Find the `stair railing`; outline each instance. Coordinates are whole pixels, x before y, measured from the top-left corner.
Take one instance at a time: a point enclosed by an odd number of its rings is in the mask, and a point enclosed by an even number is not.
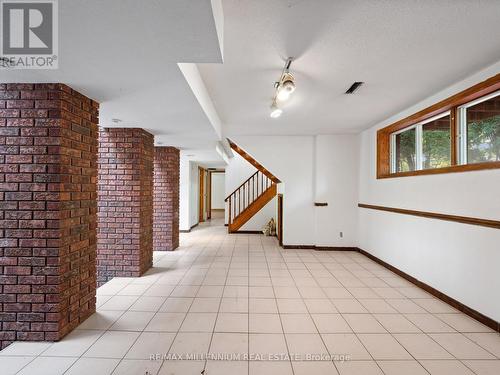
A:
[[[238,216],[256,200],[268,189],[273,185],[273,181],[260,171],[257,171],[245,181],[224,200],[228,203],[228,225],[231,225]]]

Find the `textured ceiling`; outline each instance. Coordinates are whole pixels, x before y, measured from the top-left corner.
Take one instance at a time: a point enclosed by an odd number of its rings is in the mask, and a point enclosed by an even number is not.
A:
[[[500,12],[500,1],[494,0],[384,0],[288,0],[223,0],[225,20],[224,64],[200,64],[199,69],[221,119],[226,134],[309,134],[358,132],[404,109],[443,88],[499,60]],[[289,56],[295,57],[291,70],[296,79],[297,90],[285,107],[283,115],[278,119],[270,119],[269,114],[274,82],[279,77],[284,61]],[[343,93],[355,81],[367,82],[355,95],[348,96]]]

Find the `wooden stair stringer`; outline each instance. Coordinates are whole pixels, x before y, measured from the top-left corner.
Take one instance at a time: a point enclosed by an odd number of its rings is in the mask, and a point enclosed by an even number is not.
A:
[[[259,171],[269,178],[269,179],[275,183],[281,183],[281,181],[254,158],[244,150],[231,140],[228,137],[227,139],[232,150],[239,154],[241,156]]]
[[[274,183],[263,193],[234,219],[232,223],[228,227],[229,233],[234,233],[239,229],[247,222],[268,203],[277,195],[277,185]]]

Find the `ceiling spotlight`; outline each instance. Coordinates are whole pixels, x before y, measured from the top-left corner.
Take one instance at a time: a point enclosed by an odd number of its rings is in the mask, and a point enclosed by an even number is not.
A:
[[[295,91],[296,87],[294,81],[294,77],[289,73],[285,73],[282,77],[280,82],[279,83],[277,90],[276,98],[281,101],[285,101],[289,99],[290,95]]]
[[[293,75],[289,71],[290,66],[293,58],[289,57],[286,62],[281,75],[278,81],[276,81],[274,85],[275,91],[271,107],[271,111],[270,116],[274,118],[280,117],[283,111],[277,104],[277,102],[283,102],[289,99],[291,94],[295,91],[296,87]]]
[[[283,111],[277,105],[275,101],[274,100],[271,106],[271,110],[270,117],[272,118],[276,118],[280,117]]]

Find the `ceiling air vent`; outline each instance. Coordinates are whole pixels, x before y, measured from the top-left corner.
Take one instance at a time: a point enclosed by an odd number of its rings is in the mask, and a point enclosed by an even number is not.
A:
[[[364,83],[365,82],[354,82],[345,93],[346,94],[352,94],[360,88]]]

